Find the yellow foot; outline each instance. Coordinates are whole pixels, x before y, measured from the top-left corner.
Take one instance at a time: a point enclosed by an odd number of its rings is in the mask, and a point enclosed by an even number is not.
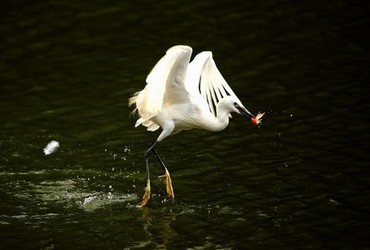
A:
[[[142,198],[142,200],[139,206],[141,208],[143,208],[145,205],[146,207],[146,205],[149,200],[151,196],[151,194],[150,181],[148,180],[146,188],[145,187],[145,192]]]
[[[166,190],[167,194],[170,198],[174,199],[175,197],[173,189],[172,182],[169,172],[166,168],[165,170],[165,175],[158,176],[158,178],[163,179],[165,179],[166,185]]]

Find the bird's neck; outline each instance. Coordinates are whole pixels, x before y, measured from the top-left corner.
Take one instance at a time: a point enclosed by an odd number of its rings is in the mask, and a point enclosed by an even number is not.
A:
[[[218,106],[217,104],[217,117],[214,118],[212,122],[210,122],[209,126],[210,130],[215,131],[221,131],[225,129],[228,126],[229,122],[229,117],[230,111],[226,109],[225,108],[224,106],[220,105],[220,102]]]

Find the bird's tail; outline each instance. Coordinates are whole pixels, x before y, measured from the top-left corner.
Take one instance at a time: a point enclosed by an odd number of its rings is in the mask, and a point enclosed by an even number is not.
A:
[[[148,117],[145,119],[142,117],[141,117],[136,121],[135,126],[136,127],[137,127],[142,124],[143,126],[147,127],[148,132],[149,131],[154,131],[161,127],[149,119],[152,117]],[[141,91],[137,92],[133,95],[133,96],[129,98],[128,102],[129,106],[136,105],[135,109],[131,112],[130,116],[132,116],[136,114],[136,113],[140,113],[138,112],[137,103],[137,99],[140,92]],[[139,115],[140,117],[140,114]]]

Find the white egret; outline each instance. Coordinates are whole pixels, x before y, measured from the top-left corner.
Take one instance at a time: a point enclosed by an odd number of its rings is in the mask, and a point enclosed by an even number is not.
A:
[[[263,114],[258,114],[256,117],[246,109],[225,80],[217,68],[212,56],[212,52],[207,51],[199,53],[190,63],[190,59],[192,52],[192,48],[188,46],[179,45],[170,48],[154,67],[149,74],[146,79],[147,84],[143,90],[134,94],[129,100],[129,105],[137,105],[132,113],[138,112],[140,117],[136,122],[135,127],[142,125],[146,127],[148,131],[154,131],[161,127],[162,131],[159,136],[145,152],[145,159],[147,174],[147,183],[140,207],[145,206],[150,198],[151,194],[149,164],[148,156],[151,151],[165,171],[164,177],[166,181],[166,189],[168,196],[174,199],[174,193],[170,174],[163,161],[157,152],[155,148],[157,144],[168,136],[175,134],[183,130],[187,130],[196,128],[215,132],[220,131],[226,128],[229,122],[230,113],[235,112],[251,118],[253,123],[257,125],[259,124]]]

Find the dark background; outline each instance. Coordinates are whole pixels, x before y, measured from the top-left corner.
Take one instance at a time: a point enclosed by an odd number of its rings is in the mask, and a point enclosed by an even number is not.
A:
[[[369,51],[369,5],[358,1],[176,1],[21,1],[0,2],[0,221],[1,249],[91,249],[154,248],[185,249],[367,249],[370,222],[369,183]],[[264,125],[259,130],[235,114],[228,128],[220,133],[188,131],[166,139],[158,147],[172,174],[176,196],[175,203],[166,200],[164,185],[154,178],[162,170],[153,162],[153,197],[146,209],[137,209],[145,184],[144,151],[159,133],[147,133],[144,128],[134,128],[135,119],[129,116],[128,97],[144,87],[146,75],[168,48],[177,44],[192,45],[194,53],[211,50],[220,71],[247,108],[254,113],[266,111]],[[56,153],[45,156],[42,150],[50,140],[59,140],[61,147]]]

